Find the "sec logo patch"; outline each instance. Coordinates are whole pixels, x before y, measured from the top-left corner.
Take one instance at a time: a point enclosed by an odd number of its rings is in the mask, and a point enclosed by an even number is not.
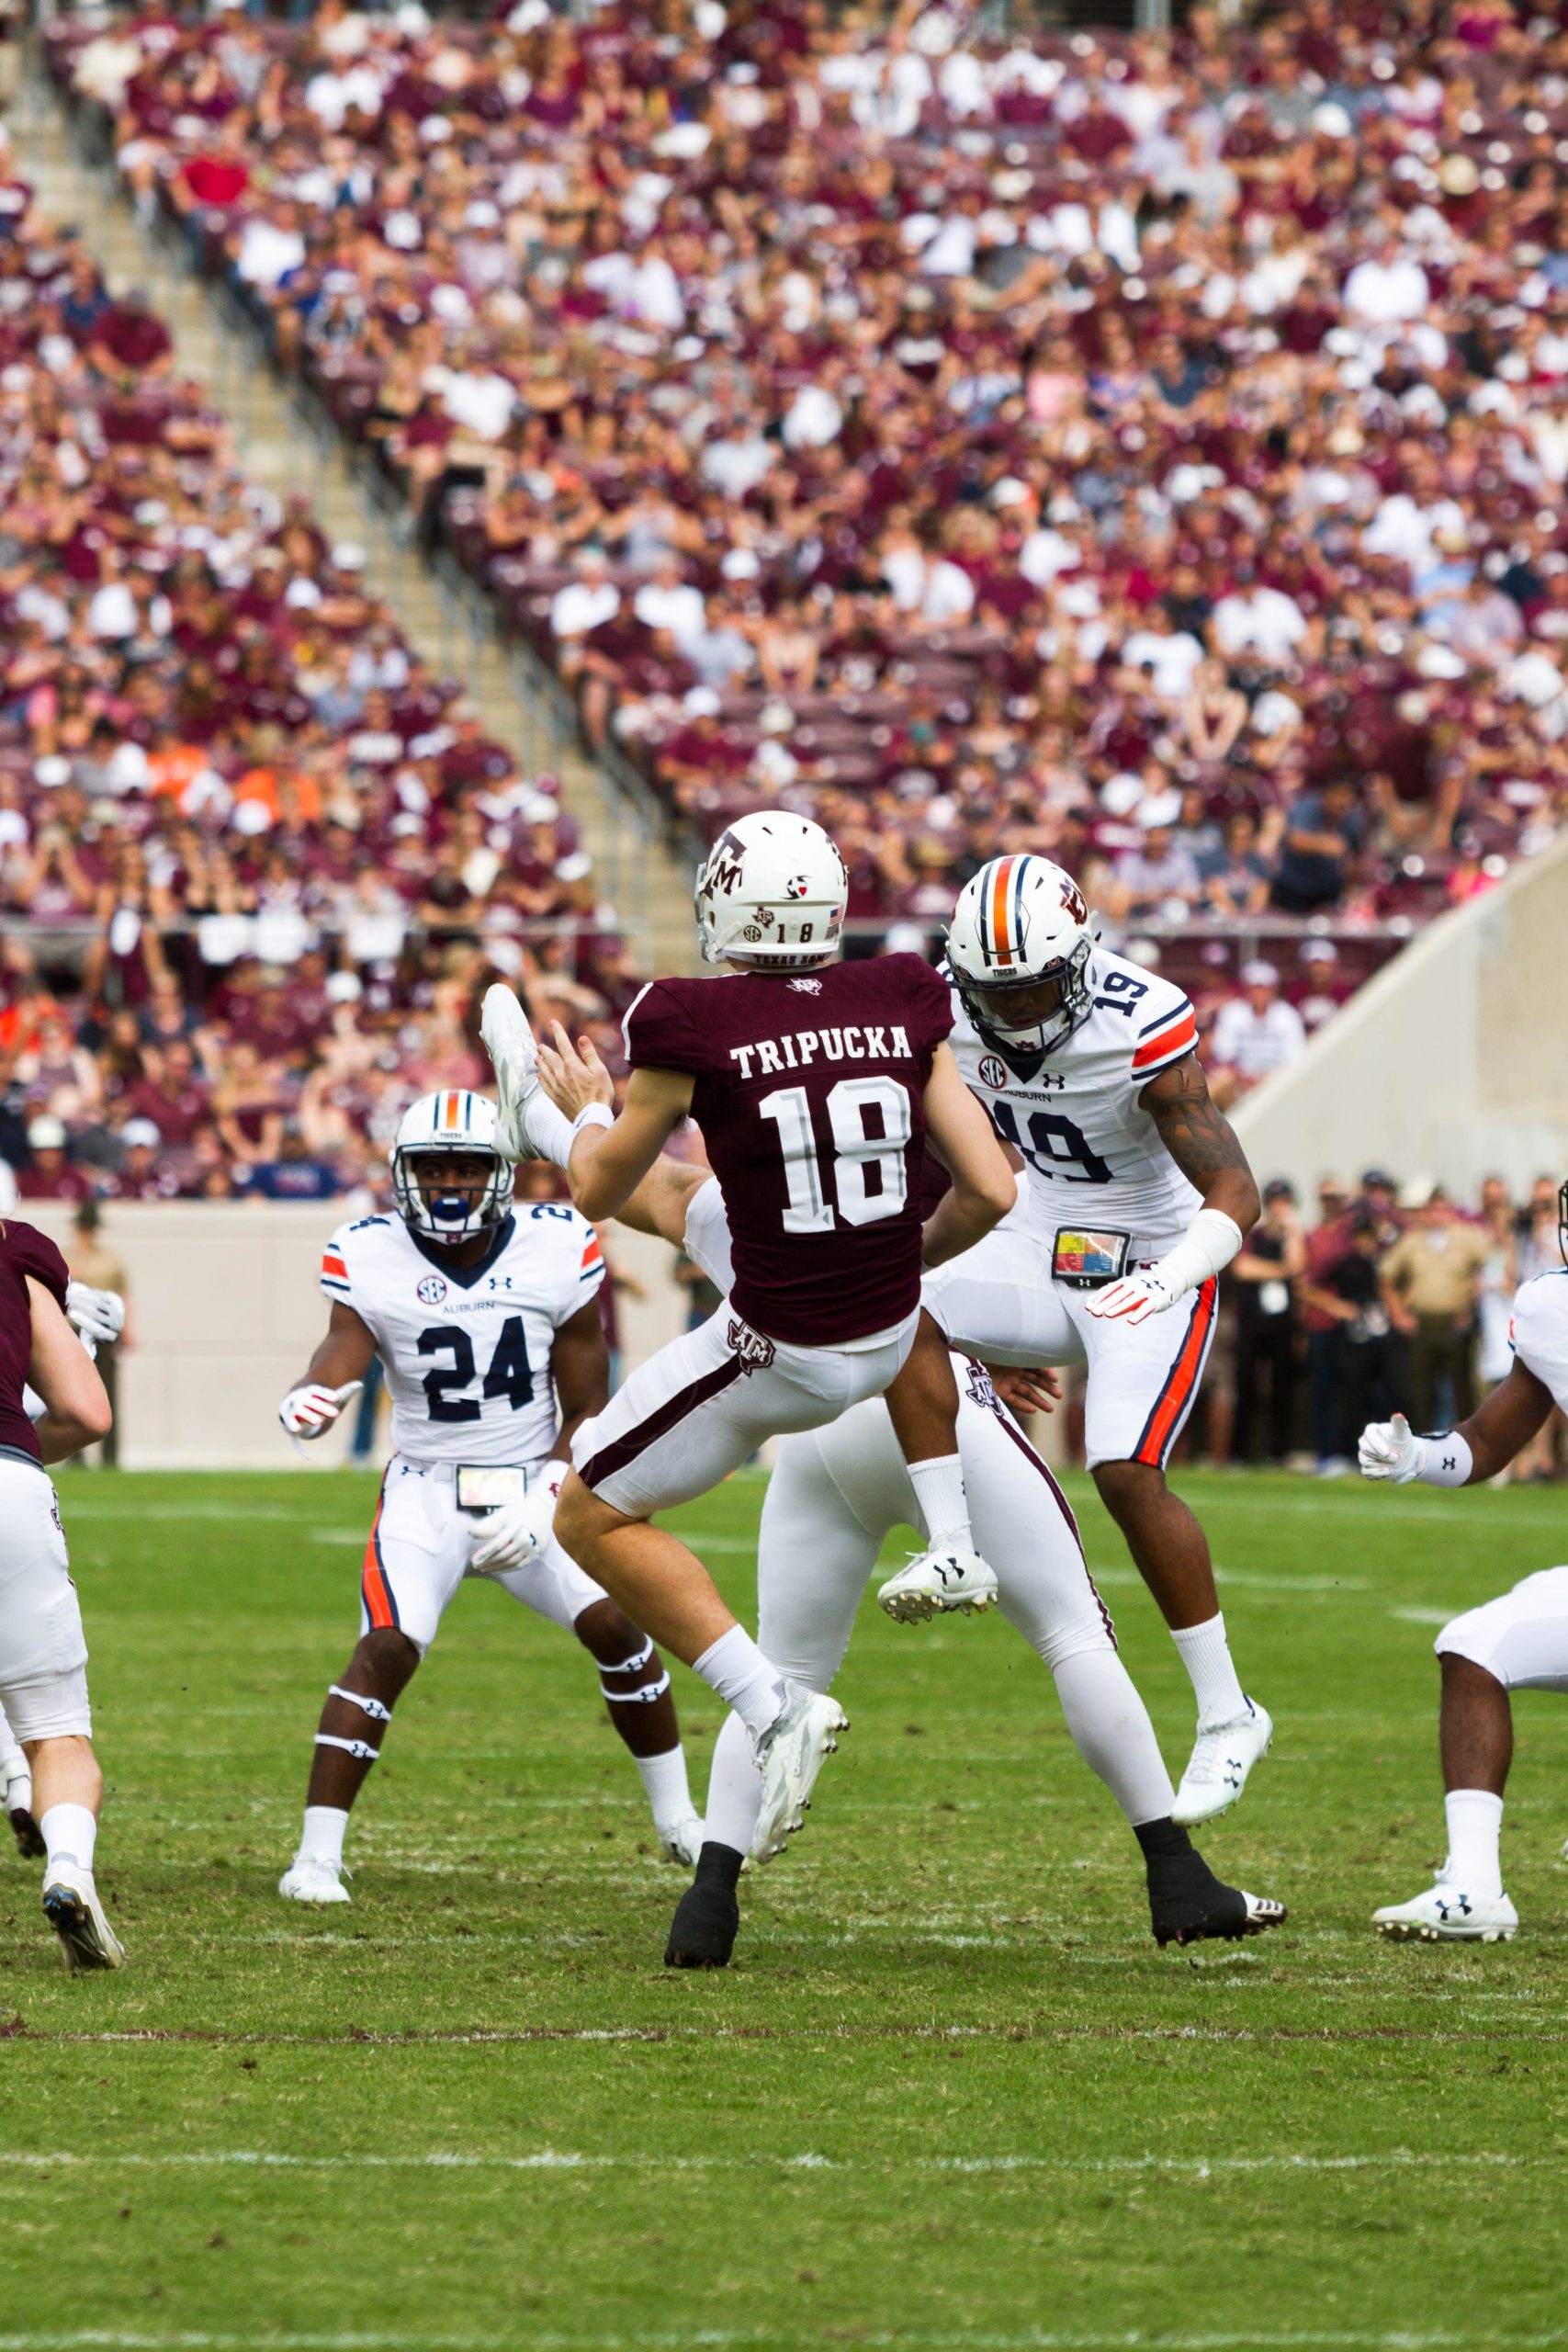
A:
[[[417,1286],[416,1295],[421,1303],[432,1306],[438,1305],[447,1296],[448,1285],[446,1280],[437,1274],[431,1274],[421,1280]]]
[[[1008,1074],[1005,1065],[998,1057],[987,1055],[979,1061],[977,1074],[982,1084],[992,1090],[1000,1091],[1005,1089]]]

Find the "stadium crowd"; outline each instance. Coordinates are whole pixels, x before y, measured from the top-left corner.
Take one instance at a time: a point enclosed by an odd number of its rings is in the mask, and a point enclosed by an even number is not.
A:
[[[165,213],[262,320],[280,368],[299,371],[572,686],[587,733],[639,761],[674,808],[709,831],[763,796],[817,813],[850,849],[857,917],[924,922],[998,845],[1047,851],[1124,930],[1156,928],[1183,981],[1236,970],[1240,921],[1267,925],[1290,993],[1323,978],[1299,962],[1299,933],[1331,934],[1348,982],[1387,952],[1384,932],[1483,890],[1561,824],[1567,792],[1568,290],[1558,168],[1568,147],[1568,32],[1503,0],[1418,0],[1345,10],[1301,0],[1244,29],[1201,5],[1176,36],[1051,32],[989,40],[961,0],[909,0],[887,20],[799,0],[614,0],[574,19],[526,0],[481,25],[327,4],[296,27],[233,16],[54,26],[54,70],[99,116],[139,206]]]

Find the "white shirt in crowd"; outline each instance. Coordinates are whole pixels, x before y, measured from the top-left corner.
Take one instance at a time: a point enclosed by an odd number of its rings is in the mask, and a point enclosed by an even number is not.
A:
[[[1260,1014],[1243,998],[1225,1003],[1216,1018],[1209,1058],[1212,1065],[1235,1069],[1247,1080],[1258,1080],[1297,1060],[1304,1050],[1306,1034],[1296,1009],[1281,999],[1272,1001]]]
[[[621,605],[620,591],[608,580],[578,579],[564,585],[553,596],[550,611],[551,630],[558,640],[582,636],[615,617]]]

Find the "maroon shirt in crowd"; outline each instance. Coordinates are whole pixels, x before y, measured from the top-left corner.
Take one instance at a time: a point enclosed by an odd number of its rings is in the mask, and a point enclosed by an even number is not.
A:
[[[714,980],[675,978],[654,981],[634,1003],[624,1025],[628,1065],[689,1072],[697,1080],[691,1107],[724,1196],[734,1253],[733,1305],[755,1331],[788,1344],[834,1346],[896,1326],[919,1307],[921,1268],[919,1172],[924,1146],[923,1096],[935,1049],[953,1027],[949,990],[920,956],[904,954],[791,975],[750,973]]]
[[[41,1452],[34,1427],[23,1407],[23,1395],[32,1351],[31,1306],[26,1281],[30,1274],[51,1293],[63,1311],[69,1277],[65,1261],[56,1245],[32,1226],[9,1218],[0,1221],[0,1447],[21,1453],[41,1463]]]

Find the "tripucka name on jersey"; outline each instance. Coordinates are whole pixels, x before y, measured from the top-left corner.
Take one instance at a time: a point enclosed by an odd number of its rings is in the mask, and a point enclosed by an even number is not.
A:
[[[870,1026],[852,1025],[806,1031],[729,1048],[729,1057],[739,1064],[742,1081],[750,1079],[755,1057],[758,1076],[807,1068],[819,1056],[826,1061],[901,1058],[914,1058],[905,1029],[901,1025]]]

